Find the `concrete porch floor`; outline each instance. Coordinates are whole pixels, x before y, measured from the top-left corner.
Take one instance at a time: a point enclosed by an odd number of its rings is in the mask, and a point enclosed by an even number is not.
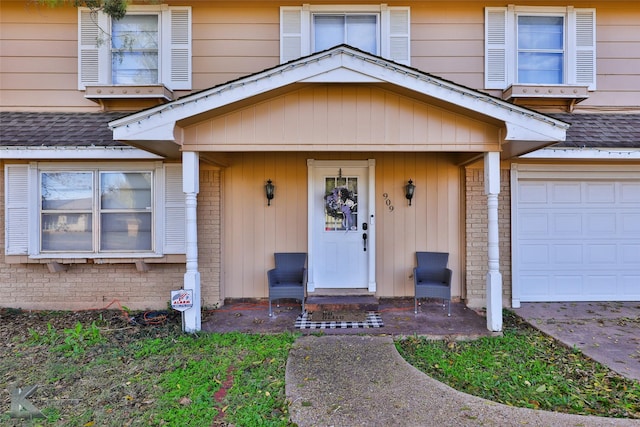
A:
[[[273,317],[268,317],[268,305],[266,301],[244,302],[229,302],[219,309],[209,311],[203,319],[202,331],[223,333],[236,331],[246,333],[278,333],[288,331],[301,333],[305,335],[323,333],[327,335],[384,335],[401,336],[416,335],[442,339],[460,340],[495,335],[486,328],[486,318],[461,303],[452,303],[450,317],[440,301],[424,300],[418,309],[418,314],[414,314],[414,303],[412,298],[389,299],[381,298],[379,302],[379,310],[384,326],[380,328],[301,330],[295,328],[295,321],[301,310],[300,303],[288,302],[277,307],[274,303]]]

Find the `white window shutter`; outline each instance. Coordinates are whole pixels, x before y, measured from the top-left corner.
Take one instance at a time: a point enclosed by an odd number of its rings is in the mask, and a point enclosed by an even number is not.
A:
[[[302,44],[304,39],[303,34],[302,7],[280,7],[280,62],[283,63],[300,58],[303,54],[303,48]]]
[[[107,35],[109,28],[109,20],[103,13],[97,12],[92,12],[86,8],[78,8],[78,90],[85,90],[87,85],[106,84],[108,82],[105,75],[110,67],[109,60],[109,51],[110,41]]]
[[[168,10],[163,11],[162,18],[162,31],[164,32],[162,50],[162,83],[168,88],[172,90],[191,90],[192,86],[192,40],[191,7],[169,7]]]
[[[381,12],[382,25],[381,30],[381,56],[402,64],[409,65],[411,61],[410,52],[410,7],[387,7],[383,6]]]
[[[506,89],[508,85],[508,70],[507,65],[508,55],[507,48],[508,44],[507,35],[507,8],[501,7],[487,7],[485,10],[485,89]]]
[[[186,229],[185,196],[183,191],[182,164],[166,164],[164,168],[164,241],[163,254],[186,254]]]
[[[28,255],[29,233],[29,169],[28,165],[7,165],[5,168],[5,250],[7,255]]]
[[[569,14],[570,34],[575,34],[575,46],[570,46],[574,49],[574,55],[573,59],[575,68],[570,72],[575,72],[575,76],[570,83],[581,85],[587,85],[588,89],[592,91],[596,89],[596,34],[595,9],[574,9],[573,13]]]

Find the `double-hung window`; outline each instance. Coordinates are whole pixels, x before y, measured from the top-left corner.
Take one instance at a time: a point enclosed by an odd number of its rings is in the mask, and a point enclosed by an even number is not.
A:
[[[385,5],[305,5],[300,7],[281,7],[281,23],[280,46],[281,62],[289,61],[343,44],[404,64],[410,65],[410,9],[406,7],[389,7]]]
[[[589,90],[595,90],[596,77],[595,34],[595,10],[569,7],[530,7],[511,6],[507,7],[490,7],[485,9],[485,88],[490,89],[505,89],[512,85],[575,85],[588,86]]]
[[[159,14],[130,14],[117,21],[113,21],[111,39],[111,80],[113,84],[157,84],[159,80]]]
[[[79,89],[83,90],[88,86],[129,85],[163,85],[171,90],[191,90],[191,7],[170,7],[165,5],[151,6],[143,6],[129,5],[125,16],[118,21],[99,11],[95,12],[85,8],[79,8],[79,48],[78,57]]]
[[[153,171],[105,171],[98,169],[92,170],[58,171],[40,171],[41,225],[41,252],[151,252],[153,248],[152,229],[153,219]]]
[[[39,258],[117,258],[154,257],[170,254],[185,254],[185,207],[182,189],[182,170],[179,164],[162,164],[158,162],[144,162],[114,166],[87,163],[78,168],[78,164],[42,163],[35,162],[29,165],[9,165],[5,168],[6,190],[6,251],[8,255],[27,255]]]

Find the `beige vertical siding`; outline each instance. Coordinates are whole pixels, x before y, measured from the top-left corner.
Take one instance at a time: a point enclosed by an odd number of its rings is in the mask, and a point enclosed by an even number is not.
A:
[[[332,85],[314,85],[285,94],[187,127],[184,132],[183,149],[192,151],[248,151],[264,149],[279,150],[358,151],[368,150],[385,151],[484,151],[497,149],[498,128],[474,119],[375,86],[363,85],[354,86],[336,84]]]
[[[0,62],[2,66],[0,84],[0,108],[18,110],[71,111],[100,110],[100,105],[84,98],[84,93],[77,90],[77,10],[70,6],[51,8],[22,0],[4,1],[0,1]],[[284,4],[276,1],[246,2],[199,1],[193,3],[193,90],[200,90],[277,65],[279,58],[279,7]],[[412,66],[478,90],[483,90],[484,60],[484,6],[505,6],[505,1],[410,1],[390,2],[389,5],[411,6],[412,32]],[[578,0],[570,4],[576,7],[595,7],[597,11],[598,90],[590,94],[590,99],[577,105],[578,109],[597,109],[603,107],[637,107],[640,96],[640,77],[637,71],[640,64],[640,38],[638,28],[640,20],[640,7],[636,1],[592,1]],[[567,6],[566,0],[528,1],[528,5],[551,6]],[[188,1],[166,1],[172,5],[189,5]],[[289,6],[303,3],[287,2]]]
[[[414,256],[416,250],[446,251],[451,253],[450,264],[454,271],[454,295],[460,295],[463,281],[459,226],[461,218],[459,167],[452,163],[447,155],[422,153],[345,155],[324,153],[236,153],[231,156],[231,165],[224,171],[224,245],[225,249],[223,293],[226,298],[251,298],[267,296],[266,270],[273,267],[273,253],[285,251],[307,251],[307,159],[361,159],[374,158],[376,162],[376,190],[375,203],[377,214],[376,226],[377,238],[376,271],[379,296],[413,296],[412,269],[415,263]],[[404,185],[410,177],[417,184],[413,206],[409,207],[404,195]],[[274,200],[269,208],[264,193],[264,183],[271,178],[276,187]]]

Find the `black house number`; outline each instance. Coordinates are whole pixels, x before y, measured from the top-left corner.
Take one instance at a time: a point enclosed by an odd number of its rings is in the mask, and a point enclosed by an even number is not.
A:
[[[385,201],[385,204],[390,213],[394,211],[394,206],[393,206],[391,201],[388,196],[388,193],[383,193],[383,197]]]

